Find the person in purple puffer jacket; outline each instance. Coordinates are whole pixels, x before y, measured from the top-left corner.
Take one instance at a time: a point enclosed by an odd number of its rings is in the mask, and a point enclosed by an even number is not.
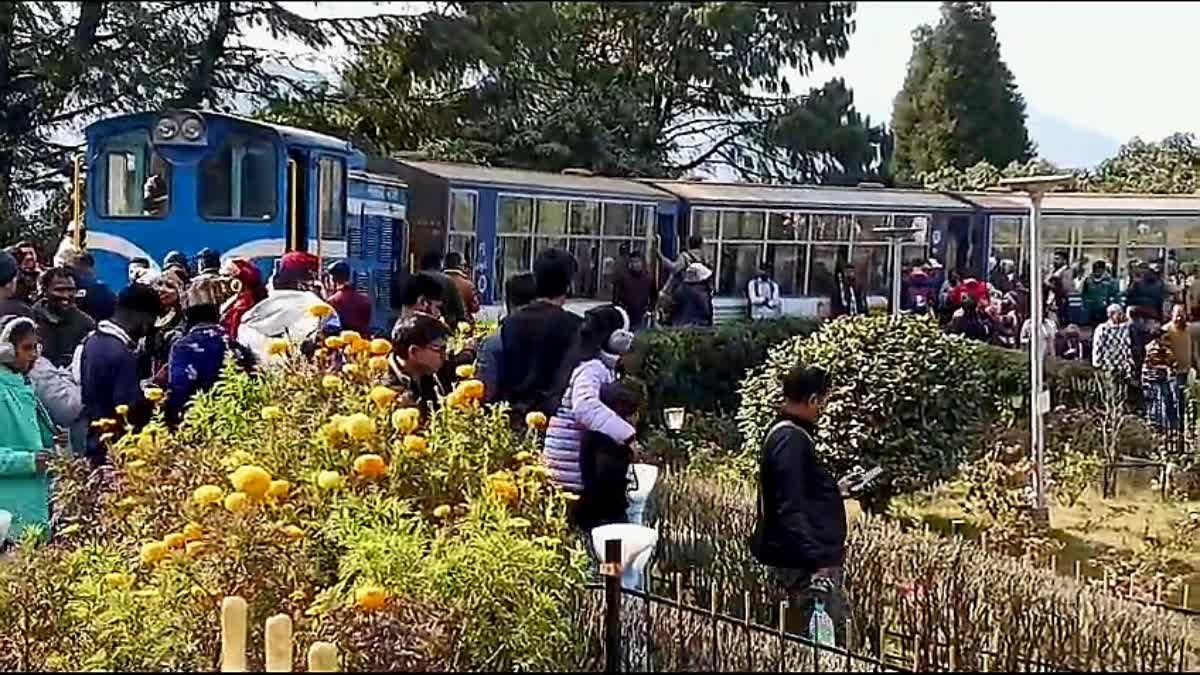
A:
[[[551,471],[552,480],[563,489],[576,494],[584,491],[579,457],[584,433],[590,431],[604,434],[617,443],[628,445],[635,454],[639,452],[635,438],[636,432],[633,426],[601,401],[600,391],[603,386],[616,380],[617,360],[631,348],[633,340],[628,316],[619,308],[608,305],[590,310],[585,316],[573,358],[568,358],[567,364],[577,364],[570,371],[569,380],[558,411],[551,419],[546,434],[543,462]]]

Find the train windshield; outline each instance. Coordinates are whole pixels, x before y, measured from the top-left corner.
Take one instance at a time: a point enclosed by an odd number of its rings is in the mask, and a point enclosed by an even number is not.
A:
[[[170,164],[154,150],[146,130],[137,130],[110,138],[103,146],[101,160],[97,165],[101,173],[101,198],[100,211],[104,217],[163,217],[169,209],[170,186]]]
[[[199,192],[200,214],[207,219],[271,220],[274,216],[278,199],[277,184],[278,154],[276,145],[272,137],[240,134],[230,134],[216,153],[207,158],[200,164],[201,186]]]

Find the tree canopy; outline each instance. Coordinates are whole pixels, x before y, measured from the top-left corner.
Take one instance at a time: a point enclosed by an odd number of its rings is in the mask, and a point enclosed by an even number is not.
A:
[[[1025,125],[1025,101],[1018,91],[1012,74],[1002,59],[989,2],[945,2],[942,6],[942,17],[936,27],[920,26],[913,32],[913,49],[905,82],[895,101],[892,124],[895,136],[894,171],[899,178],[910,178],[945,167],[965,169],[982,161],[997,166],[1006,166],[1012,161],[1025,162],[1034,155],[1034,147]]]
[[[362,49],[343,74],[342,83],[315,96],[293,98],[270,108],[266,117],[349,136],[367,149],[384,154],[420,149],[442,157],[545,170],[579,167],[610,175],[678,175],[717,159],[734,144],[756,135],[759,139],[789,138],[792,153],[804,153],[796,130],[803,120],[799,115],[788,125],[778,121],[786,114],[812,110],[792,97],[784,68],[806,75],[817,60],[832,62],[846,53],[855,3],[839,2],[752,3],[748,2],[496,2],[492,3],[446,3],[396,25],[385,41]]]

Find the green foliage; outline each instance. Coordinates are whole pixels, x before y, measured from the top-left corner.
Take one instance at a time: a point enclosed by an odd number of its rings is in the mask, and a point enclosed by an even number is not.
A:
[[[1092,174],[1091,179],[1092,189],[1103,192],[1120,192],[1190,194],[1200,191],[1200,148],[1197,144],[1195,135],[1188,133],[1176,133],[1156,143],[1135,138],[1121,147],[1115,156],[1100,163]]]
[[[342,87],[316,96],[295,97],[264,112],[270,118],[345,135],[382,154],[423,149],[442,157],[472,158],[489,164],[556,171],[573,166],[609,175],[675,175],[700,165],[731,143],[780,115],[790,93],[781,68],[808,73],[816,60],[832,62],[846,53],[854,3],[747,3],[443,2],[399,25],[384,40],[360,50],[343,75]],[[710,148],[680,162],[677,151],[697,144],[708,140]]]
[[[986,371],[980,368],[982,347],[976,343],[944,334],[931,318],[901,317],[859,317],[832,321],[810,337],[794,337],[770,350],[766,363],[753,371],[741,384],[741,405],[737,416],[747,452],[755,452],[782,404],[782,377],[797,364],[822,367],[831,375],[833,385],[822,419],[818,437],[820,455],[838,473],[860,464],[885,468],[879,492],[881,496],[918,489],[950,476],[978,450],[980,435],[997,413],[996,393]]]
[[[891,124],[895,134],[894,173],[900,178],[910,178],[948,166],[965,169],[985,160],[995,166],[1006,166],[1011,162],[1025,162],[1035,153],[1026,126],[1025,101],[1018,91],[1013,76],[1001,58],[1000,47],[994,28],[994,17],[988,2],[943,2],[941,19],[936,27],[920,26],[913,33],[914,44],[904,85],[896,100]]]
[[[649,410],[661,411],[665,407],[684,406],[690,411],[732,412],[738,405],[738,384],[748,371],[764,362],[769,348],[792,337],[808,335],[820,326],[820,320],[805,318],[786,318],[775,321],[742,321],[719,325],[713,328],[657,329],[639,334],[632,351],[622,361],[627,372],[645,381],[649,388]]]

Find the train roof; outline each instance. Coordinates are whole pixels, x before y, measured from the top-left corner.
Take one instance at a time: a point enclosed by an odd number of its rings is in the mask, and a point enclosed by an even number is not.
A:
[[[974,206],[952,194],[928,190],[875,187],[849,187],[716,182],[680,180],[651,180],[646,182],[688,201],[693,205],[718,207],[805,208],[824,210],[854,210],[858,209],[898,211],[911,210],[930,211],[972,211]]]
[[[1200,194],[1096,193],[1066,192],[1050,192],[1045,195],[1042,205],[1043,213],[1050,215],[1068,214],[1077,215],[1126,215],[1146,217],[1176,215],[1200,216]],[[1023,214],[1029,210],[1029,200],[1024,194],[1017,192],[990,191],[958,193],[965,199],[990,212],[1009,212]]]
[[[659,201],[674,199],[672,195],[646,183],[622,178],[569,174],[444,162],[403,159],[382,159],[373,159],[368,162],[368,169],[375,172],[388,173],[407,168],[454,183],[517,189],[592,194]]]
[[[290,126],[277,124],[231,114],[206,111],[195,111],[205,119],[223,119],[275,132],[285,144],[354,155],[361,161],[365,161],[363,154],[350,142],[325,134]],[[157,112],[143,112],[108,118],[86,126],[85,133],[89,139],[97,135],[109,135],[122,132],[130,128],[151,122],[161,113]]]

